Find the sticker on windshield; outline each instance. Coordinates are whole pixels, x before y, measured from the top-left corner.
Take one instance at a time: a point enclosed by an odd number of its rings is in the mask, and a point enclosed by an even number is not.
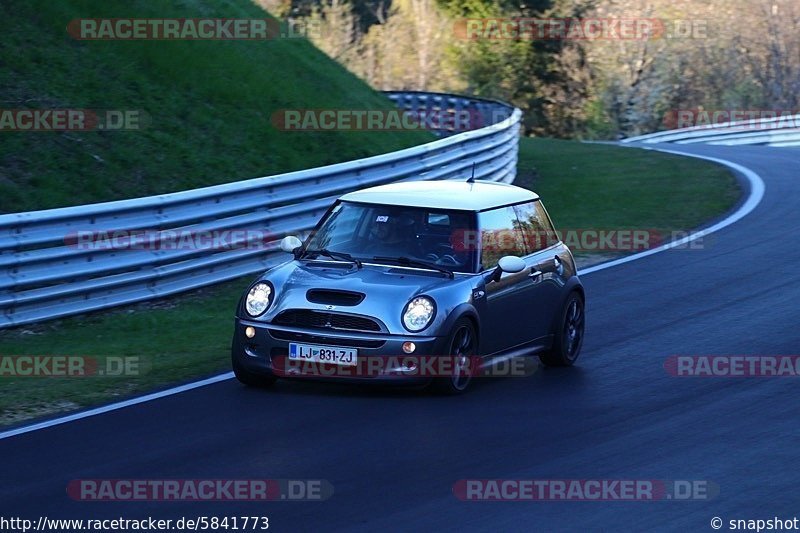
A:
[[[377,222],[388,222],[389,217],[385,215],[380,215],[382,216],[377,216],[376,221]]]

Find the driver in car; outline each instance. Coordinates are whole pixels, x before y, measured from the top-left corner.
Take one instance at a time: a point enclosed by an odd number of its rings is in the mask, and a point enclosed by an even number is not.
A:
[[[415,229],[415,222],[413,217],[400,213],[377,214],[370,230],[369,241],[366,251],[369,256],[383,256],[398,257],[405,256],[419,259]]]

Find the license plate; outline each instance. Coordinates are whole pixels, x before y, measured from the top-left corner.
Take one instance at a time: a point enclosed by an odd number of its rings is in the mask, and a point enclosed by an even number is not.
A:
[[[289,360],[304,361],[336,364],[344,366],[355,366],[357,363],[357,349],[334,346],[312,345],[293,343],[289,343]]]

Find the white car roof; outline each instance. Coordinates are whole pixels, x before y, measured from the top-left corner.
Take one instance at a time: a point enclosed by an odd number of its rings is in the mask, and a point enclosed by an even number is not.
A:
[[[540,197],[531,191],[508,184],[476,180],[473,184],[466,181],[449,181],[419,181],[401,182],[373,187],[345,194],[339,199],[347,201],[376,204],[473,211],[481,211],[501,206],[536,200]]]

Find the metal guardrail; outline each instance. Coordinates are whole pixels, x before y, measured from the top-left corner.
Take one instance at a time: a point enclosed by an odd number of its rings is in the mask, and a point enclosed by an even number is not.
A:
[[[789,117],[779,117],[749,121],[728,122],[717,124],[696,126],[674,130],[665,131],[624,139],[621,143],[665,143],[688,144],[697,143],[717,145],[761,145],[779,147],[800,146],[800,114]]]
[[[416,147],[344,163],[157,196],[40,211],[0,215],[0,328],[23,324],[152,299],[259,272],[285,259],[277,250],[280,237],[308,231],[337,197],[350,190],[402,180],[437,180],[467,178],[475,163],[475,178],[512,183],[516,174],[521,111],[501,102],[444,94],[413,92],[391,92],[386,94],[401,108],[429,113],[452,113],[468,110],[480,128],[459,133],[447,128],[435,132],[443,138]],[[101,232],[114,230],[154,232],[168,244],[175,233],[201,235],[205,232],[226,232],[237,237],[226,242],[226,247],[136,246],[125,248],[112,241],[77,242],[78,232]],[[256,247],[245,236],[247,230],[254,230],[260,237]]]

